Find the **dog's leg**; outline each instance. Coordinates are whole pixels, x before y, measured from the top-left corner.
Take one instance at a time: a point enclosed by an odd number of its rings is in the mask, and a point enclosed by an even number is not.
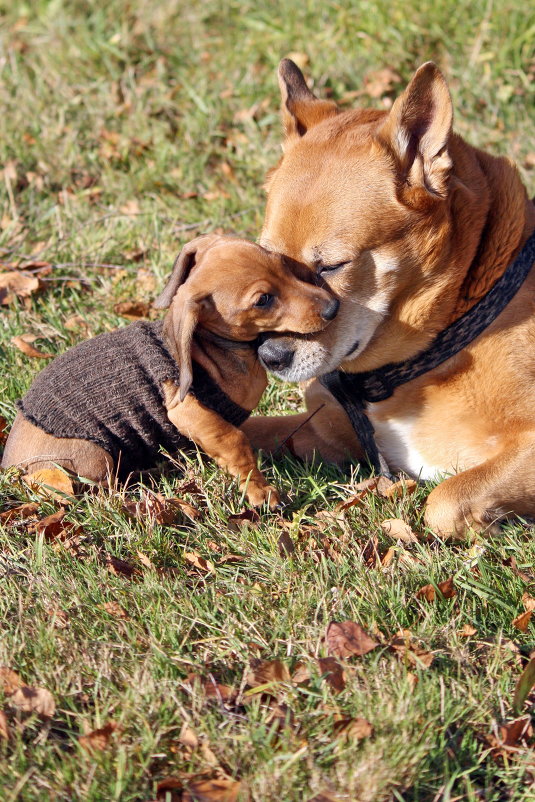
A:
[[[251,418],[241,427],[250,439],[255,449],[260,449],[268,453],[277,452],[284,445],[294,454],[302,459],[311,458],[315,451],[325,461],[340,464],[346,463],[350,460],[359,460],[363,456],[358,440],[347,416],[342,407],[334,398],[318,381],[314,380],[306,387],[305,396],[307,411],[293,415],[265,417],[257,416]]]
[[[187,395],[185,400],[167,408],[169,419],[180,432],[197,444],[224,469],[240,480],[240,489],[245,492],[250,503],[258,507],[267,501],[273,510],[280,502],[277,490],[267,482],[258,468],[251,445],[244,433],[227,422],[216,413],[204,406],[191,395]]]
[[[448,537],[461,537],[471,529],[477,531],[498,531],[497,521],[511,514],[535,515],[535,435],[531,434],[527,437],[523,437],[521,443],[517,440],[508,443],[506,448],[496,456],[482,464],[453,476],[438,485],[429,495],[425,511],[425,522],[435,533]]]
[[[1,463],[2,468],[14,466],[24,470],[29,474],[59,465],[69,472],[96,482],[104,482],[113,472],[114,464],[111,455],[95,443],[74,438],[57,438],[47,433],[29,421],[19,412],[16,417],[6,443]]]

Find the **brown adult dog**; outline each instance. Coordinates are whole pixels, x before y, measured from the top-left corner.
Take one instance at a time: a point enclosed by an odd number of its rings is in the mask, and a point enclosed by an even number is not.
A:
[[[120,466],[120,459],[134,466],[144,452],[144,438],[139,439],[137,452],[121,419],[119,433],[126,432],[124,444],[113,435],[114,455],[98,444],[98,438],[115,424],[114,400],[121,403],[126,418],[137,409],[133,424],[144,437],[153,420],[159,420],[159,406],[165,406],[161,431],[174,433],[167,420],[187,439],[192,440],[234,476],[240,477],[240,486],[254,506],[268,501],[273,508],[279,501],[277,491],[267,483],[257,466],[247,436],[228,421],[189,392],[193,381],[192,360],[198,364],[237,406],[248,412],[256,406],[266,386],[266,371],[260,366],[251,343],[262,331],[317,333],[337,314],[338,302],[325,290],[298,279],[283,258],[243,239],[206,235],[187,244],[176,261],[170,281],[155,305],[160,308],[171,307],[160,329],[157,324],[137,324],[81,344],[46,368],[40,385],[36,379],[38,410],[43,397],[57,400],[58,409],[45,410],[52,432],[39,428],[19,411],[6,444],[2,466],[21,466],[31,473],[59,464],[73,473],[100,483]],[[156,342],[156,358],[151,357],[146,369],[159,377],[159,363],[178,363],[180,386],[167,380],[149,385],[151,399],[155,398],[156,414],[149,418],[142,407],[145,396],[138,386],[130,387],[121,362],[129,358],[140,331],[152,350]],[[85,418],[92,417],[83,439],[70,422],[80,412],[80,396]],[[54,436],[54,422],[61,413],[78,434]],[[71,387],[68,380],[75,369],[79,385]],[[120,339],[128,344],[106,357],[110,347],[115,350]],[[158,458],[158,441],[147,456]],[[144,387],[145,362],[139,376]],[[105,392],[104,400],[96,397]],[[134,341],[123,339],[133,335]]]
[[[500,277],[535,227],[535,211],[513,163],[472,147],[452,131],[452,103],[444,77],[433,63],[423,64],[389,111],[355,110],[340,112],[333,102],[318,100],[309,90],[299,69],[287,59],[279,67],[285,133],[284,156],[267,178],[268,200],[261,245],[301,262],[320,275],[341,301],[339,316],[323,333],[309,338],[276,337],[263,343],[258,353],[266,367],[285,380],[304,381],[341,367],[346,372],[370,371],[391,362],[400,363],[429,346],[433,338],[480,299]],[[423,479],[452,474],[432,491],[427,501],[426,521],[435,532],[461,535],[468,527],[483,528],[507,513],[535,514],[535,276],[532,270],[522,287],[498,318],[468,347],[442,365],[398,388],[390,399],[368,405],[378,444],[390,467]],[[340,462],[363,455],[345,412],[316,380],[306,390],[308,412],[295,416],[251,419],[244,426],[255,446],[267,450],[291,435],[315,409],[325,406],[293,436],[294,451],[303,458],[317,449],[325,459]]]

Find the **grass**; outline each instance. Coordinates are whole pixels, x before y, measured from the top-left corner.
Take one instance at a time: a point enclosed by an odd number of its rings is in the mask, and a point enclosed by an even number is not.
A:
[[[67,518],[80,528],[75,549],[36,534],[27,523],[1,526],[0,663],[15,669],[28,684],[49,689],[58,711],[49,722],[15,713],[4,700],[12,735],[8,743],[0,739],[0,787],[5,800],[152,800],[162,778],[202,774],[239,779],[252,800],[299,802],[327,790],[341,799],[367,801],[532,800],[533,767],[529,750],[496,760],[484,738],[511,717],[514,684],[533,645],[533,628],[521,634],[511,622],[523,609],[521,594],[531,590],[535,550],[531,526],[511,523],[479,552],[468,544],[447,545],[435,540],[396,550],[388,566],[371,568],[362,557],[367,542],[376,536],[381,555],[393,544],[379,527],[385,517],[402,517],[418,530],[427,487],[395,502],[372,496],[341,525],[320,518],[347,494],[345,473],[326,465],[264,460],[265,471],[288,496],[284,517],[296,547],[292,556],[280,555],[281,517],[264,513],[260,522],[235,532],[228,517],[244,508],[238,490],[199,454],[183,458],[183,468],[146,481],[166,496],[179,495],[186,479],[195,479],[204,495],[184,496],[204,510],[199,523],[164,526],[126,515],[124,502],[141,498],[143,487],[84,495],[68,508]],[[0,164],[6,167],[0,197],[0,261],[17,266],[44,260],[52,266],[38,295],[0,312],[0,414],[12,421],[16,402],[43,363],[25,356],[9,343],[14,334],[33,333],[41,350],[58,354],[77,341],[126,322],[112,311],[116,301],[153,298],[183,241],[199,232],[219,228],[255,238],[263,220],[263,174],[278,159],[280,136],[275,69],[280,58],[294,51],[315,81],[315,90],[347,103],[368,73],[389,65],[400,74],[387,98],[399,91],[417,65],[433,57],[449,76],[456,112],[456,129],[475,144],[515,158],[533,195],[535,174],[526,167],[535,148],[532,118],[534,12],[518,0],[327,2],[174,2],[37,0],[31,3],[1,3]],[[292,713],[279,727],[265,695],[246,703],[223,703],[186,679],[191,672],[243,690],[251,658],[282,660],[292,671],[300,660],[312,667],[309,685],[283,684],[276,692]],[[337,695],[319,674],[311,657],[326,655],[325,628],[330,619],[358,621],[381,642],[376,650],[347,664],[346,688]],[[392,653],[387,642],[401,628],[410,629],[422,648],[436,655],[430,669],[415,668]],[[11,470],[0,475],[0,508],[35,499],[41,519],[59,506],[34,495]],[[335,737],[336,718],[364,717],[375,727],[373,737],[347,743]],[[120,727],[102,752],[84,752],[77,737],[112,720]],[[263,411],[298,408],[297,389],[274,382],[261,406]],[[432,603],[414,598],[418,588],[456,575],[457,597]],[[124,559],[138,571],[130,581],[108,570],[106,556]],[[204,740],[191,751],[178,741],[185,721]],[[213,562],[213,572],[199,570],[184,556],[192,551]],[[466,623],[478,631],[469,639],[458,634]],[[504,562],[514,555],[525,579]],[[85,325],[73,329],[72,315],[81,315]]]

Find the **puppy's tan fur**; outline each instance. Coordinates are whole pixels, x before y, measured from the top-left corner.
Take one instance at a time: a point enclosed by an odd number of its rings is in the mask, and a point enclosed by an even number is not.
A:
[[[264,331],[316,332],[327,325],[333,306],[333,297],[325,290],[299,280],[281,257],[244,240],[208,235],[197,239],[185,246],[176,263],[168,285],[156,303],[159,308],[171,307],[164,321],[164,338],[180,369],[180,388],[167,381],[165,387],[167,416],[181,433],[196,443],[232,475],[240,478],[240,485],[253,505],[259,505],[269,500],[272,507],[279,502],[277,491],[267,483],[257,466],[251,447],[244,433],[207,408],[188,392],[192,379],[192,360],[196,360],[235,403],[250,411],[256,406],[266,386],[266,374],[248,343]],[[75,473],[100,483],[116,468],[109,453],[99,446],[85,440],[53,437],[27,420],[19,412],[8,439],[2,461],[2,467],[17,465],[32,473],[58,464]],[[267,294],[275,298],[269,306],[258,306],[258,299]]]
[[[283,338],[278,343],[294,354],[291,365],[275,372],[284,379],[303,381],[340,367],[347,372],[367,371],[391,362],[402,362],[428,346],[434,336],[481,298],[515,257],[535,226],[535,211],[512,161],[479,151],[452,132],[452,105],[446,81],[431,62],[420,68],[389,112],[369,110],[338,111],[335,104],[315,99],[296,66],[285,60],[279,70],[285,131],[284,156],[267,179],[268,201],[261,243],[269,249],[286,254],[317,271],[341,300],[340,312],[330,328],[309,339]],[[451,473],[428,497],[426,523],[441,534],[462,534],[470,525],[482,530],[502,514],[535,514],[535,276],[532,271],[511,303],[476,341],[443,365],[397,389],[391,399],[369,406],[378,444],[391,468],[424,478]],[[359,444],[340,405],[314,380],[306,390],[309,412],[296,416],[251,419],[244,427],[255,445],[267,450],[290,435],[322,403],[324,408],[293,436],[293,448],[303,458],[316,449],[327,459],[340,462],[361,456]]]

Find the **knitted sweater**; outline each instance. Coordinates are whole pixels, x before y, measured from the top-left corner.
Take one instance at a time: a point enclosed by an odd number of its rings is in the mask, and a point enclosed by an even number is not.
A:
[[[122,479],[132,471],[148,469],[157,462],[162,448],[169,452],[184,448],[189,442],[168,419],[164,401],[163,384],[167,379],[179,384],[178,366],[162,341],[162,321],[154,322],[137,322],[119,330],[103,334],[77,345],[55,359],[36,377],[28,392],[18,405],[25,418],[49,434],[59,438],[75,438],[95,442],[111,455]],[[200,365],[194,362],[191,393],[202,403],[236,426],[241,425],[250,413],[231,400]]]

